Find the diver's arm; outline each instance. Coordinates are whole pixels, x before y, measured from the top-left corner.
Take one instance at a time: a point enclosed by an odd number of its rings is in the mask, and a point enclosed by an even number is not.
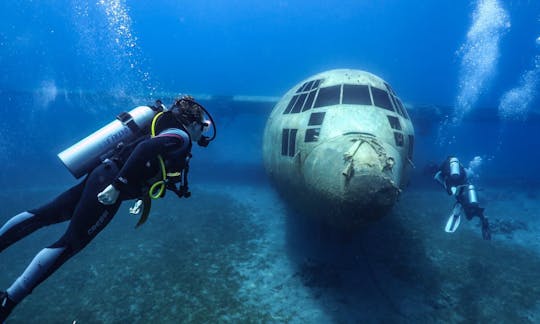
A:
[[[113,182],[113,186],[119,190],[125,185],[138,183],[143,180],[142,178],[145,173],[140,171],[147,167],[148,161],[155,159],[159,155],[177,149],[183,145],[183,139],[177,137],[161,136],[157,137],[153,137],[138,144],[127,160],[119,172],[117,177]]]
[[[125,189],[126,186],[135,184],[136,185],[143,181],[146,172],[143,172],[149,161],[155,159],[158,155],[166,153],[171,150],[175,150],[183,146],[184,140],[178,137],[164,136],[157,136],[144,141],[138,144],[130,155],[126,162],[121,169],[112,184],[108,185],[103,191],[99,193],[97,197],[100,202],[105,205],[110,205],[115,203],[119,196],[121,191]]]
[[[449,187],[444,178],[442,174],[442,171],[438,171],[435,175],[434,178],[445,190],[450,195],[455,195],[457,190],[458,189],[454,186]]]
[[[442,175],[442,171],[439,171],[435,174],[434,179],[435,180],[440,184],[446,189],[446,186]]]

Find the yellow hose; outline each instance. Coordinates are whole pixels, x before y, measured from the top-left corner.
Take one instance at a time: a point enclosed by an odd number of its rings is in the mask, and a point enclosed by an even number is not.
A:
[[[156,123],[159,118],[163,113],[164,112],[160,112],[154,116],[153,121],[152,119],[151,130],[151,136],[154,137],[156,136],[155,131],[155,127]]]
[[[162,174],[162,180],[155,182],[150,188],[148,193],[151,199],[156,199],[162,197],[163,193],[166,189],[165,183],[167,178],[167,175],[164,162],[162,157],[158,154],[158,159],[160,167]],[[164,112],[160,112],[153,118],[151,126],[151,136],[154,137],[156,136],[155,131],[155,127],[156,123],[159,118]],[[155,194],[155,189],[159,187],[159,191]]]
[[[149,195],[152,199],[156,199],[161,197],[163,193],[166,189],[166,187],[165,183],[167,175],[166,174],[164,162],[161,156],[158,156],[158,161],[159,159],[160,166],[162,173],[162,180],[156,182],[150,187],[149,191]],[[155,192],[156,188],[158,188],[159,186],[159,190],[156,194]]]

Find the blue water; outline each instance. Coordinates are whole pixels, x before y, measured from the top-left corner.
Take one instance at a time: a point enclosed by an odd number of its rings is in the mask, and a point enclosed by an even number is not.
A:
[[[0,155],[4,171],[0,173],[2,223],[17,212],[43,202],[75,181],[55,156],[59,152],[116,117],[119,112],[163,98],[168,105],[177,94],[189,93],[199,98],[214,115],[219,133],[215,144],[205,150],[196,148],[192,176],[202,183],[211,183],[241,202],[244,198],[227,186],[248,184],[262,195],[273,195],[262,168],[261,139],[266,119],[276,99],[301,80],[334,67],[367,70],[387,80],[407,106],[417,133],[410,193],[396,210],[421,213],[434,212],[428,198],[417,198],[421,190],[432,190],[441,205],[446,197],[432,184],[430,165],[437,164],[449,154],[458,154],[466,164],[478,156],[481,160],[475,180],[486,192],[490,202],[506,201],[505,214],[517,215],[519,222],[534,221],[538,205],[531,206],[540,182],[538,133],[540,117],[540,2],[533,0],[415,1],[344,1],[323,3],[310,1],[73,1],[9,1],[0,2]],[[205,317],[186,317],[189,311],[166,313],[165,318],[178,321],[255,320],[260,307],[246,308],[239,302],[230,308]],[[349,307],[351,317],[338,317],[332,308],[320,308],[331,317],[301,316],[297,310],[276,319],[264,312],[264,321],[276,322],[330,318],[337,321],[360,320],[405,320],[400,311],[389,317],[363,318]],[[96,316],[99,311],[80,311],[89,306],[82,302],[72,307],[75,315],[90,322],[123,322],[118,316],[131,316],[132,321],[155,319],[156,310]],[[10,283],[44,242],[29,237],[29,244],[11,248],[31,247],[8,275],[0,275],[2,287]],[[493,320],[497,316],[467,312],[455,319],[446,312],[425,312],[431,314],[421,319],[456,321]],[[22,322],[48,307],[48,303],[33,308],[31,301],[25,303],[15,319]],[[271,97],[264,102],[230,100],[235,95]],[[448,238],[428,235],[430,245],[450,246]],[[89,254],[70,262],[96,263],[101,256]],[[240,228],[246,224],[233,203],[226,215],[237,215]],[[506,314],[506,320],[532,319],[519,312]],[[122,232],[122,227],[116,224],[104,242],[115,244],[113,232]],[[202,202],[229,199],[202,192]],[[243,228],[237,241],[257,239]],[[210,253],[209,265],[223,266],[217,255]],[[8,257],[0,255],[1,269],[10,269]],[[88,304],[100,291],[87,289]],[[62,268],[57,275],[71,283],[72,279]],[[252,246],[239,244],[239,250],[249,254]],[[220,299],[216,297],[200,304],[210,307]],[[168,205],[157,211],[165,215],[173,209]],[[466,245],[478,244],[473,238],[462,238]],[[54,296],[59,299],[70,291],[70,283],[64,291]],[[534,304],[526,307],[540,319]],[[193,225],[203,232],[208,229],[203,223]],[[314,272],[311,262],[299,267]],[[322,276],[335,273],[322,266]],[[268,210],[268,205],[254,206],[255,210]],[[157,230],[142,236],[151,240]],[[126,241],[125,249],[140,243]],[[519,201],[521,193],[532,201]],[[157,228],[168,228],[165,223],[156,223]],[[178,228],[178,235],[184,235],[186,228]],[[508,256],[521,250],[509,248]],[[144,268],[144,262],[134,257],[138,265]],[[391,301],[386,312],[396,309]],[[188,259],[173,264],[179,268]],[[204,290],[204,284],[189,289]],[[360,297],[351,299],[363,305]],[[63,322],[78,318],[70,315]],[[203,246],[204,235],[197,238]],[[47,289],[55,289],[47,280]],[[223,298],[237,298],[231,293]],[[18,255],[10,250],[10,258]]]

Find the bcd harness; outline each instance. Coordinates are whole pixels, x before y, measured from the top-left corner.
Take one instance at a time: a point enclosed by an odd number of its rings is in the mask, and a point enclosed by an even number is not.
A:
[[[179,198],[189,198],[191,194],[188,189],[188,181],[187,177],[189,170],[189,161],[192,157],[191,152],[191,139],[189,139],[188,148],[188,152],[182,168],[179,169],[174,172],[167,172],[164,160],[162,156],[158,155],[158,159],[160,167],[162,179],[154,183],[150,188],[148,194],[150,198],[155,199],[163,197],[167,188],[175,193],[176,193]],[[156,124],[159,118],[161,118],[164,112],[160,112],[152,119],[151,130],[151,137],[153,138],[160,135],[156,135]],[[179,188],[176,187],[175,183],[179,183]],[[155,192],[156,188],[160,188],[156,194]],[[185,133],[189,136],[189,133]]]
[[[178,129],[184,132],[188,135],[188,142],[187,153],[185,156],[185,161],[175,161],[177,167],[171,172],[167,172],[165,160],[160,154],[157,158],[159,165],[160,179],[149,186],[148,192],[139,197],[143,204],[141,215],[135,227],[138,227],[146,222],[150,212],[152,199],[156,199],[164,197],[167,189],[175,193],[180,198],[189,198],[191,194],[188,184],[189,161],[191,158],[191,138],[189,138],[189,134],[182,125],[175,121],[173,116],[166,116],[171,113],[161,111],[154,116],[151,123],[150,132],[151,139],[158,136],[166,136],[181,137],[178,135],[174,135],[175,132],[169,132],[173,134],[161,134],[165,129]],[[143,141],[144,137],[142,136],[128,146],[134,146]],[[127,121],[127,125],[133,132],[142,133],[140,129],[133,129]],[[118,119],[122,120],[125,116],[119,115]],[[158,125],[162,120],[164,125]],[[184,151],[186,148],[182,148]]]

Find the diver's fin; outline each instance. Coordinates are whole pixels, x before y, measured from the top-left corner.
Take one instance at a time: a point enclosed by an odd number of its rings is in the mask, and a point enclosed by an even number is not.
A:
[[[445,227],[445,231],[448,233],[453,233],[458,227],[460,223],[461,217],[461,205],[458,203],[456,203],[452,212],[447,222]]]
[[[151,200],[149,196],[148,195],[144,195],[141,199],[143,202],[143,206],[141,215],[135,227],[136,228],[145,223],[148,218],[150,212],[151,204]]]

